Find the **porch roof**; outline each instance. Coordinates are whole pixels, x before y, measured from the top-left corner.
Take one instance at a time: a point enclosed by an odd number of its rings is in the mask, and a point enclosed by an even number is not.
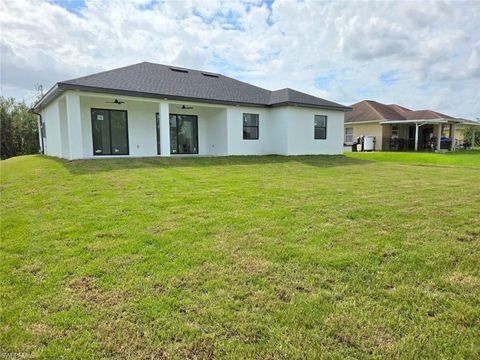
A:
[[[438,118],[434,119],[420,119],[398,120],[391,120],[378,122],[382,125],[393,124],[438,124],[451,123],[468,125],[475,126],[480,126],[480,122],[465,119],[457,118],[459,119],[451,118]]]

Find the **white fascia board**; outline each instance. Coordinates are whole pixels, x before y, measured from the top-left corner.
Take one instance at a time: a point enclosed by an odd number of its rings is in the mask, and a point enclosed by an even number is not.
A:
[[[365,121],[349,122],[344,122],[345,127],[346,126],[350,125],[363,124],[376,123],[380,123],[380,120],[368,120],[370,121]]]
[[[386,121],[380,122],[381,125],[392,124],[415,124],[419,123],[424,124],[430,124],[447,123],[453,119],[446,120],[448,119],[440,118],[438,119],[426,119],[406,120],[396,120]]]

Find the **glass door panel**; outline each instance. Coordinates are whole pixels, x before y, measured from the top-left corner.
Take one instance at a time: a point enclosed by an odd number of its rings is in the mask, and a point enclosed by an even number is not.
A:
[[[177,119],[176,115],[170,115],[170,120],[169,118],[170,124],[170,146],[171,154],[175,154],[178,153],[177,136]]]
[[[108,110],[92,109],[92,127],[93,147],[93,151],[94,155],[98,155],[111,154],[109,115]]]
[[[122,110],[91,109],[92,125],[93,155],[129,155],[128,138],[128,127],[127,112]]]
[[[184,116],[182,115],[177,118],[178,146],[179,153],[184,154],[193,154],[197,153],[197,121],[196,117],[192,116]]]
[[[198,154],[198,123],[197,116],[191,115],[170,115],[170,134],[171,154]]]
[[[123,111],[110,111],[111,140],[111,155],[127,155],[128,153],[127,115],[125,111]]]

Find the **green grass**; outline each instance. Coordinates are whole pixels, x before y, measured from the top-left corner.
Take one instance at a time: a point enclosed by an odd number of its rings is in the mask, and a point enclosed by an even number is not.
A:
[[[164,159],[124,159],[69,162],[41,156],[18,157],[1,162],[1,252],[0,357],[65,358],[133,358],[338,358],[480,358],[480,199],[478,153],[450,155],[416,154],[415,164],[390,162],[413,160],[410,154],[351,154],[344,156],[196,158]],[[370,161],[383,157],[389,161]]]
[[[381,161],[383,161],[416,164],[435,164],[442,165],[465,166],[471,166],[480,167],[480,150],[469,150],[467,151],[459,151],[443,153],[407,152],[373,152],[371,153],[351,152],[344,154],[350,158]]]

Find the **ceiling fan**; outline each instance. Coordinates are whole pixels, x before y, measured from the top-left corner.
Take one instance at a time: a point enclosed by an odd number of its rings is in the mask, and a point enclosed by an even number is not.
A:
[[[119,105],[124,103],[124,101],[120,101],[117,99],[115,99],[115,100],[111,102],[107,101],[106,103],[110,103],[117,104]]]
[[[191,107],[183,105],[183,106],[180,108],[184,110],[187,109],[193,109],[193,107]]]

